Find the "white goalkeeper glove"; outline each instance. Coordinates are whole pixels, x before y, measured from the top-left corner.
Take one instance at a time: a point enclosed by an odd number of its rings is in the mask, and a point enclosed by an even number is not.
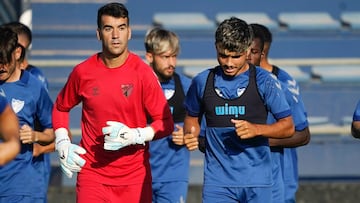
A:
[[[68,135],[68,131],[64,128],[60,128],[56,130],[55,131],[56,138],[55,141],[55,148],[58,152],[60,160],[60,165],[63,172],[68,178],[72,178],[73,172],[79,172],[84,165],[86,161],[78,155],[82,154],[86,154],[86,150],[83,148],[77,145],[71,143]]]
[[[105,136],[104,149],[107,150],[117,150],[130,145],[139,144],[145,144],[145,141],[149,141],[153,139],[154,135],[155,134],[153,128],[149,126],[144,128],[130,128],[124,124],[120,122],[112,121],[108,121],[106,122],[107,126],[102,128],[102,131]]]

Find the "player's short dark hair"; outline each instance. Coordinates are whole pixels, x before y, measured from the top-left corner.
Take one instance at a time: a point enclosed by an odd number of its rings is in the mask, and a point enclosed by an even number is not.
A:
[[[32,33],[29,27],[22,23],[18,21],[12,21],[14,22],[10,22],[3,25],[4,26],[11,28],[13,31],[19,35],[24,35],[28,38],[29,44],[30,45],[32,41]]]
[[[260,28],[262,30],[264,38],[264,42],[266,43],[270,43],[271,45],[272,41],[272,34],[270,30],[265,26],[261,24],[256,24],[258,28]]]
[[[16,33],[11,29],[9,27],[1,26],[0,29],[0,64],[10,64],[12,61],[12,55],[15,50],[19,45],[18,42],[18,38],[17,33]]]
[[[261,25],[254,23],[249,25],[251,26],[251,27],[253,31],[253,38],[258,38],[260,41],[261,50],[263,50],[265,39],[264,33],[261,27]]]
[[[129,14],[127,9],[124,4],[115,2],[112,3],[109,3],[99,8],[97,16],[97,24],[98,28],[101,28],[101,17],[104,15],[106,15],[118,18],[127,18],[128,25],[129,23]]]
[[[251,28],[245,21],[235,17],[230,17],[232,18],[226,19],[220,23],[215,33],[215,44],[217,49],[223,50],[227,50],[231,52],[238,52],[238,53],[246,51],[250,44],[251,46],[253,33]]]

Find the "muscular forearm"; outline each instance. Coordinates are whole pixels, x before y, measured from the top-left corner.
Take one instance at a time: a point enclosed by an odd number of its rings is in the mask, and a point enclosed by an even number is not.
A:
[[[303,146],[309,143],[310,139],[310,135],[309,128],[307,127],[301,131],[295,131],[294,135],[293,136],[288,138],[278,139],[270,138],[269,141],[269,145],[272,146],[290,148]]]
[[[256,124],[257,128],[257,135],[261,135],[270,138],[288,138],[292,136],[295,132],[294,126],[293,123],[291,115],[290,117],[288,117],[281,119],[275,123],[270,125],[266,125]]]

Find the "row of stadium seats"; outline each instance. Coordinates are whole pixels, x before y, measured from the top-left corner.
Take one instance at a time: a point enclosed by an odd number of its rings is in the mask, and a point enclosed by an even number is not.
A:
[[[318,31],[333,31],[340,30],[344,28],[350,28],[354,30],[360,30],[360,11],[349,12],[351,11],[342,12],[338,20],[331,16],[329,13],[321,11],[322,12],[280,12],[278,15],[278,19],[272,19],[266,12],[220,12],[215,15],[215,20],[208,18],[204,13],[198,12],[159,12],[154,14],[153,19],[153,23],[170,29],[179,30],[214,30],[217,24],[221,22],[225,19],[234,16],[244,20],[250,23],[258,23],[263,24],[273,30],[284,28],[290,31],[309,31],[313,30]]]
[[[323,82],[330,82],[353,83],[358,83],[360,76],[360,65],[314,65],[310,67],[302,68],[299,66],[287,66],[281,67],[284,69],[296,80],[299,82],[309,82],[314,79],[318,81],[319,80]],[[191,77],[195,76],[199,72],[205,69],[204,67],[188,66],[183,66],[183,73]]]

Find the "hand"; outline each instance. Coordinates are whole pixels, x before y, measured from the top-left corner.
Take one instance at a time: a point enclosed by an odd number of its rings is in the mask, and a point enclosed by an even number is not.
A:
[[[179,125],[177,125],[175,126],[177,130],[172,133],[172,141],[177,145],[184,145],[184,137],[183,128]]]
[[[141,144],[145,145],[146,138],[152,134],[151,140],[154,135],[154,132],[151,127],[143,128],[130,128],[124,124],[120,122],[112,121],[107,121],[106,123],[108,126],[102,128],[102,131],[105,136],[104,141],[104,149],[107,150],[117,150],[127,146],[137,144]]]
[[[31,127],[27,125],[23,125],[23,127],[22,125],[19,132],[21,142],[24,144],[30,144],[38,141],[38,139],[35,132]]]
[[[242,139],[247,139],[252,138],[257,136],[257,131],[256,125],[244,120],[239,120],[231,119],[231,122],[234,124],[236,133],[239,138]]]
[[[64,174],[69,178],[71,178],[73,174],[73,172],[80,172],[81,168],[85,165],[86,161],[78,155],[87,153],[85,149],[77,145],[71,143],[68,134],[67,130],[64,128],[60,128],[55,131],[56,138],[55,143],[55,147],[59,154],[61,168]]]
[[[192,151],[197,149],[199,144],[198,139],[198,137],[194,135],[195,129],[195,127],[191,127],[191,131],[184,134],[184,142],[186,146],[188,149],[188,150]]]

